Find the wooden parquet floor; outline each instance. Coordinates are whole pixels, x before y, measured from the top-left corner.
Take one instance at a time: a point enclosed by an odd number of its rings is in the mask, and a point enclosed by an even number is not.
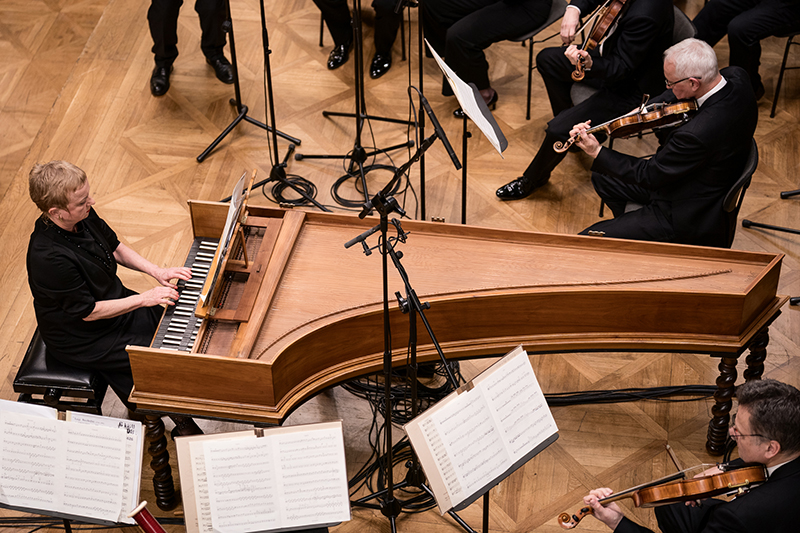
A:
[[[27,241],[37,213],[27,194],[27,174],[33,163],[63,158],[81,166],[89,175],[98,212],[116,229],[122,241],[160,265],[182,263],[191,235],[186,200],[216,200],[226,196],[241,173],[255,168],[266,178],[272,166],[270,140],[263,129],[241,122],[201,165],[194,158],[233,120],[232,87],[218,83],[199,50],[199,24],[191,6],[184,6],[179,23],[179,55],[167,96],[152,98],[148,85],[152,63],[145,0],[2,0],[0,8],[0,279],[5,302],[0,308],[0,398],[14,400],[12,381],[35,326],[24,261]],[[560,431],[560,440],[491,491],[490,530],[508,532],[560,532],[554,519],[560,511],[578,509],[581,496],[595,486],[628,487],[672,471],[663,446],[668,440],[685,464],[715,461],[703,452],[710,402],[642,402],[553,408]],[[589,181],[588,160],[579,154],[569,154],[548,185],[524,201],[497,202],[493,190],[520,174],[538,148],[550,110],[541,81],[534,72],[532,118],[525,121],[526,49],[508,41],[489,48],[490,77],[501,98],[494,114],[510,144],[502,159],[473,126],[469,146],[467,222],[475,225],[573,234],[597,220],[598,200]],[[310,0],[266,1],[276,117],[279,129],[302,140],[302,154],[344,154],[355,146],[355,120],[322,117],[322,110],[353,112],[353,59],[343,68],[329,72],[324,66],[332,42],[326,30],[324,47],[319,46],[319,13]],[[768,94],[761,100],[757,135],[761,160],[739,217],[779,225],[800,226],[800,199],[779,200],[779,192],[800,187],[800,72],[787,72],[776,118],[768,117],[785,40],[770,38],[763,42],[762,73]],[[531,358],[545,392],[714,383],[717,361],[701,354],[547,354]],[[265,90],[258,1],[232,1],[242,98],[252,117],[265,122]],[[290,417],[288,423],[345,418],[349,468],[355,472],[368,452],[365,440],[371,417],[363,403],[337,388],[320,395]],[[402,63],[397,40],[393,70],[379,80],[365,79],[365,96],[369,113],[401,119],[408,118],[406,86],[418,84],[416,50]],[[439,143],[426,156],[426,216],[459,222],[461,178]],[[787,307],[772,327],[765,375],[800,386],[800,322],[797,309]],[[734,248],[785,253],[779,292],[800,296],[800,246],[795,235],[739,228]],[[344,172],[342,160],[289,161],[288,172],[315,183],[320,202],[337,209],[329,189]],[[460,157],[462,123],[451,115],[455,102],[438,94],[441,77],[431,59],[424,62],[424,90]],[[389,146],[407,141],[407,127],[371,120],[362,133],[363,146]],[[460,531],[452,519],[430,512],[401,515],[397,524],[400,531]],[[338,532],[391,530],[380,512],[355,508],[352,520],[333,529]],[[419,215],[420,186],[416,169],[411,180],[414,190],[400,197],[409,213]],[[619,141],[618,149],[644,155],[653,149],[651,139]],[[365,9],[365,62],[373,55],[371,9]],[[152,282],[142,275],[125,273],[122,281],[135,290],[147,290]],[[460,515],[475,528],[480,528],[482,504],[478,501]],[[628,507],[629,514],[642,523],[655,526],[652,512]],[[369,172],[368,187],[374,191],[387,181],[387,172]],[[351,179],[338,190],[345,198],[361,198]],[[477,374],[488,362],[462,363],[465,376]],[[142,498],[154,500],[148,473],[144,472]],[[702,7],[700,0],[680,4],[691,17]],[[588,518],[582,526],[587,531],[603,530],[598,522]],[[727,63],[727,43],[717,46],[722,66]],[[390,154],[396,164],[409,159],[400,149]],[[209,432],[228,427],[200,421]],[[108,414],[120,414],[120,404],[111,401]],[[416,12],[407,28],[416,39]],[[369,164],[390,164],[390,158],[382,155]],[[259,191],[252,202],[270,204]],[[278,150],[283,157],[288,145],[281,139]],[[4,510],[0,516],[20,516]]]

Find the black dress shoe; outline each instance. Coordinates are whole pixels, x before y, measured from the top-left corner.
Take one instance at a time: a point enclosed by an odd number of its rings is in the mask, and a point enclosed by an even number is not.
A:
[[[216,77],[225,84],[233,84],[234,80],[233,69],[231,63],[224,56],[220,56],[213,59],[207,58],[206,60],[209,65],[214,69]]]
[[[349,51],[353,42],[351,41],[346,44],[335,46],[329,55],[327,63],[327,68],[331,70],[338,68],[348,61],[349,55]]]
[[[494,110],[496,108],[496,104],[499,98],[497,91],[494,91],[492,96],[490,100],[486,103],[490,110]],[[463,110],[459,107],[452,114],[457,118],[464,118],[466,115]]]
[[[530,195],[533,191],[547,183],[549,178],[535,182],[522,176],[497,189],[496,193],[497,197],[503,200],[513,200],[525,198]]]
[[[376,53],[372,60],[370,68],[370,76],[372,79],[376,79],[384,75],[391,68],[392,60],[391,55],[384,55]]]
[[[150,81],[150,86],[151,94],[157,97],[166,94],[170,86],[169,79],[171,67],[162,67],[156,66],[152,73]]]

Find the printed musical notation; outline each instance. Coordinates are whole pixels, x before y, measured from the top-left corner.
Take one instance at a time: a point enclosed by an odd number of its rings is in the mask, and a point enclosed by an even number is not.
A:
[[[406,433],[419,457],[442,514],[459,505],[466,505],[516,469],[557,438],[557,428],[535,376],[526,352],[519,346],[473,380],[472,387],[455,392],[405,426]]]
[[[37,406],[33,409],[21,408],[13,402],[0,401],[0,504],[19,509],[27,509],[42,514],[54,513],[107,523],[120,522],[130,508],[130,501],[138,501],[138,479],[132,480],[126,477],[126,469],[141,472],[141,444],[135,457],[128,458],[139,466],[126,465],[126,456],[135,454],[128,447],[128,431],[120,431],[120,423],[138,423],[107,418],[102,422],[89,422],[90,414],[79,420],[72,420],[69,412],[67,421],[58,420],[54,409]],[[141,443],[141,432],[139,423],[138,434]]]
[[[281,530],[292,528],[330,525],[350,519],[349,502],[341,422],[269,429],[260,437],[251,432],[242,432],[181,438],[176,441],[186,517],[187,531],[237,533]]]

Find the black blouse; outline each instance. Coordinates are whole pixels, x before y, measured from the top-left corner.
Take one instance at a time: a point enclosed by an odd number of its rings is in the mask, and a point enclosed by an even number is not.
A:
[[[112,255],[120,243],[114,231],[91,209],[87,218],[76,226],[77,232],[68,232],[41,218],[37,220],[30,239],[27,257],[28,282],[34,298],[34,307],[40,331],[49,350],[62,359],[77,359],[87,364],[97,360],[118,346],[130,314],[93,321],[83,321],[94,309],[95,302],[122,298],[135,293],[125,287],[116,274],[117,264]]]

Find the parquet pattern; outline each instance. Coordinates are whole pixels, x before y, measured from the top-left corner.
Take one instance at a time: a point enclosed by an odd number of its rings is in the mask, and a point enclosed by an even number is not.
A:
[[[11,384],[35,325],[24,262],[27,239],[37,214],[27,195],[27,172],[35,162],[67,158],[88,173],[99,213],[116,229],[121,239],[154,262],[166,265],[182,262],[191,237],[186,199],[216,200],[225,197],[242,171],[256,169],[264,179],[272,167],[270,139],[262,129],[243,121],[201,165],[194,158],[234,119],[233,88],[217,82],[199,50],[200,28],[189,1],[179,19],[179,50],[169,94],[157,99],[149,94],[148,79],[153,66],[144,0],[4,0],[0,5],[0,279],[5,304],[0,307],[0,399],[15,399]],[[587,489],[607,485],[619,490],[673,471],[663,447],[668,440],[684,464],[715,461],[703,452],[710,402],[645,402],[553,408],[560,431],[560,440],[491,491],[490,530],[508,532],[556,532],[558,512],[577,509]],[[557,168],[550,183],[527,200],[505,203],[495,200],[494,189],[520,174],[538,148],[551,113],[542,82],[534,72],[532,118],[525,121],[526,49],[509,41],[489,48],[490,77],[501,98],[494,114],[510,145],[501,158],[474,127],[468,141],[467,222],[476,225],[573,234],[597,220],[599,203],[589,181],[588,158],[573,153]],[[322,111],[353,111],[353,59],[335,72],[324,68],[332,38],[325,32],[325,47],[319,47],[319,13],[310,0],[266,1],[277,128],[302,140],[302,154],[347,154],[355,145],[355,120],[323,117]],[[761,160],[739,217],[779,225],[798,226],[798,200],[779,200],[779,192],[800,187],[800,72],[787,72],[776,118],[768,118],[784,41],[770,37],[763,44],[762,69],[767,95],[761,100],[757,135]],[[710,383],[717,377],[716,361],[703,354],[549,354],[531,358],[545,392]],[[243,101],[254,119],[266,121],[264,72],[259,3],[255,0],[231,1]],[[345,417],[349,467],[354,473],[368,454],[366,436],[371,416],[362,402],[337,389],[322,394],[289,418],[289,424]],[[402,119],[410,116],[405,87],[417,85],[416,12],[411,10],[411,59],[400,62],[398,38],[393,69],[380,80],[365,79],[365,100],[370,114]],[[438,143],[426,155],[426,215],[459,222],[462,178]],[[799,311],[788,306],[772,327],[765,375],[800,386]],[[795,235],[739,228],[734,248],[785,253],[779,292],[800,296],[800,246]],[[439,94],[441,76],[432,60],[425,60],[423,87],[460,158],[463,123],[450,115],[457,103]],[[315,183],[321,203],[335,208],[329,188],[344,173],[342,160],[289,161],[288,171]],[[395,145],[408,140],[406,126],[373,121],[365,126],[360,143],[366,147]],[[397,524],[400,531],[458,531],[454,521],[431,512],[402,515]],[[352,520],[333,529],[338,532],[391,530],[381,513],[356,508]],[[420,186],[417,169],[412,174],[413,191],[403,197],[407,212],[419,215]],[[653,151],[652,139],[620,141],[616,147],[636,155]],[[365,64],[372,58],[372,10],[364,8]],[[481,524],[482,504],[478,501],[460,515],[477,530]],[[125,284],[140,291],[150,287],[151,280],[140,274],[124,273]],[[624,506],[637,521],[655,527],[652,512]],[[389,175],[374,171],[366,179],[371,192],[382,186]],[[463,373],[469,378],[489,362],[462,363]],[[703,4],[698,0],[678,3],[692,18]],[[580,527],[588,531],[604,530],[598,522],[588,518]],[[141,497],[153,500],[146,468]],[[359,199],[351,179],[339,193]],[[725,40],[717,48],[722,66],[728,61]],[[400,149],[390,155],[397,165],[409,157]],[[219,431],[227,426],[201,421],[207,431]],[[252,202],[269,204],[259,190]],[[288,144],[281,139],[278,150],[282,158]],[[110,414],[120,414],[120,405],[112,402]],[[374,163],[390,164],[388,156],[379,156]],[[20,514],[0,510],[0,517]]]

